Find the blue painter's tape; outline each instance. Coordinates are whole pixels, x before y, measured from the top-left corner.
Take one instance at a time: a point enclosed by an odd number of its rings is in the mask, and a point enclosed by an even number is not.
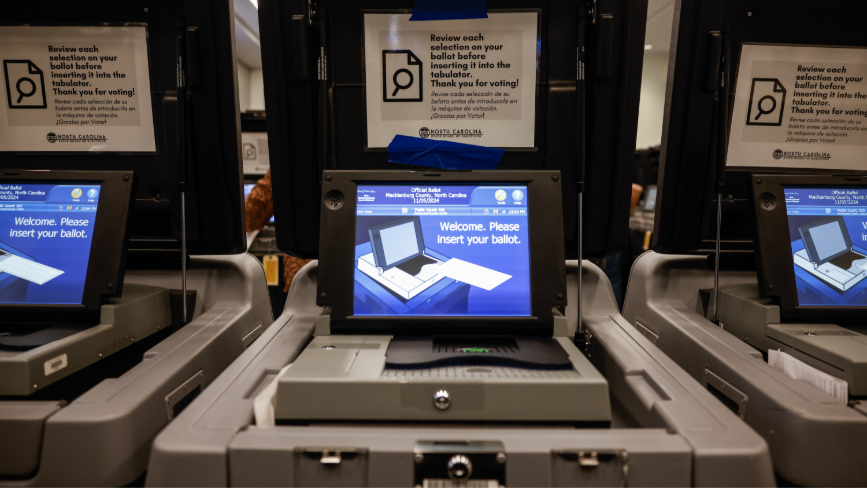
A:
[[[469,19],[483,19],[488,17],[486,0],[416,0],[412,11],[412,15],[409,21],[425,21],[446,20]]]
[[[390,162],[454,170],[495,170],[506,150],[446,141],[437,141],[421,138],[396,135],[388,147]]]

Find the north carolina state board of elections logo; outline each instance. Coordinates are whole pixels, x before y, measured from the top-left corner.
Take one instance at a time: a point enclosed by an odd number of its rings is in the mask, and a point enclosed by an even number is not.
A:
[[[774,151],[773,156],[776,159],[781,159],[783,155],[783,151],[780,149],[778,149]]]
[[[53,143],[55,143],[57,140],[57,136],[55,133],[51,132],[50,132],[47,134],[47,138],[48,142]]]
[[[426,127],[422,127],[419,131],[419,136],[423,138],[428,138],[430,135],[430,129]]]

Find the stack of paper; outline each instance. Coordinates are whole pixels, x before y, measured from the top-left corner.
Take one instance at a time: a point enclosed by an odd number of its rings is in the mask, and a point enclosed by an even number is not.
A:
[[[791,378],[804,380],[812,384],[835,398],[841,403],[846,404],[848,401],[848,383],[844,380],[834,377],[815,368],[782,351],[776,350],[768,350],[768,364],[774,368],[779,370]]]

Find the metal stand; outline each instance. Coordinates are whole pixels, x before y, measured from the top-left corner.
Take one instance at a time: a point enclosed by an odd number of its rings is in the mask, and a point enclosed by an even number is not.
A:
[[[177,42],[177,70],[176,77],[178,104],[178,169],[181,212],[181,240],[182,282],[183,324],[186,324],[188,316],[187,305],[187,244],[186,227],[185,192],[187,145],[186,104],[187,102],[186,87],[185,56],[186,46],[183,22],[178,20],[179,32]]]
[[[720,267],[721,229],[722,203],[722,193],[717,193],[717,220],[715,246],[714,286],[713,314],[712,319],[715,324],[719,325],[718,316],[719,281]]]
[[[180,195],[181,201],[181,221],[182,231],[181,235],[182,255],[182,284],[183,306],[183,320],[185,324],[188,318],[187,305],[187,244],[186,233],[185,210],[185,192],[181,191]]]
[[[577,314],[577,334],[583,334],[583,309],[582,304],[583,294],[582,286],[583,276],[583,197],[585,173],[585,106],[585,78],[586,74],[585,63],[585,39],[587,23],[593,21],[593,15],[594,11],[592,3],[585,3],[579,9],[577,25],[577,76],[576,81],[577,121],[576,126],[577,158],[576,162],[577,170],[576,182],[577,198],[577,227],[576,231],[578,264],[577,298],[576,302]]]
[[[717,171],[716,175],[717,195],[717,220],[715,244],[714,289],[714,296],[712,312],[712,321],[719,326],[718,313],[719,285],[721,245],[721,232],[722,202],[724,191],[727,150],[727,139],[729,103],[727,77],[729,70],[729,59],[728,28],[724,24],[721,34],[720,70],[718,94],[717,155]]]

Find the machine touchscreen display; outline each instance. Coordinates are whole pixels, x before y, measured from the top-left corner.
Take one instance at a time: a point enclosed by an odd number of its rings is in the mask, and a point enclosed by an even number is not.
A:
[[[0,180],[0,304],[53,305],[81,305],[87,274],[98,203],[101,189],[101,184],[35,183],[20,183]]]
[[[530,258],[528,223],[527,185],[468,184],[432,185],[389,184],[385,185],[357,185],[355,247],[354,316],[442,316],[487,317],[496,316],[523,317],[531,315]]]
[[[802,306],[863,306],[867,305],[867,250],[867,188],[818,188],[786,187],[784,191],[793,263],[796,281],[798,303]]]

